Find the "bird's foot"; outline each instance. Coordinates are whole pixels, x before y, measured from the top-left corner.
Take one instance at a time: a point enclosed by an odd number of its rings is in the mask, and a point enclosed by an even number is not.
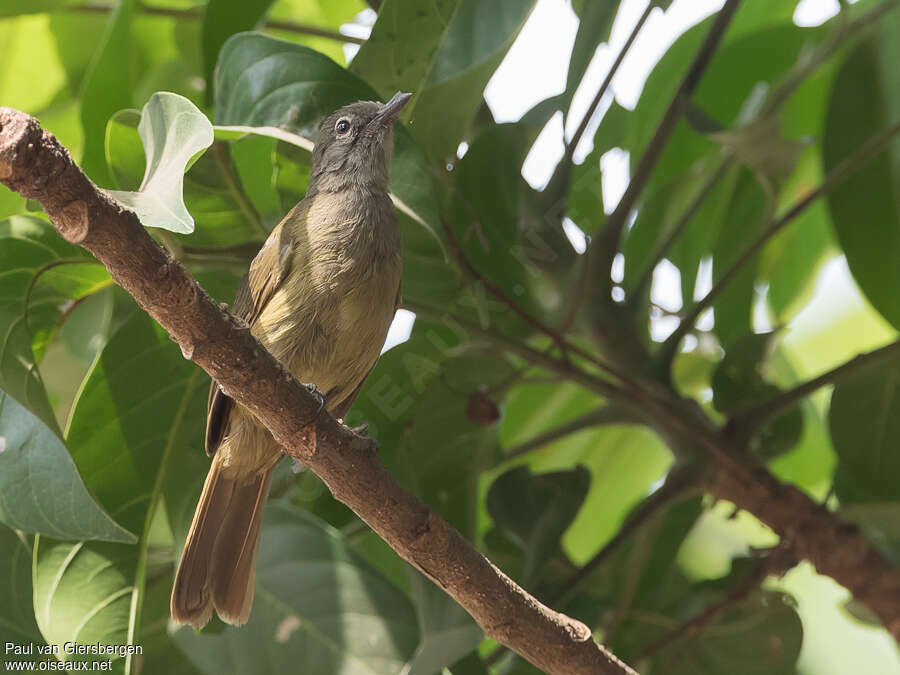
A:
[[[358,435],[364,435],[368,429],[368,423],[364,423],[357,426],[351,427],[350,426],[350,430],[354,433]]]
[[[309,424],[311,424],[316,421],[324,409],[326,400],[325,396],[314,383],[302,383],[309,393],[318,400],[319,405],[317,410]]]

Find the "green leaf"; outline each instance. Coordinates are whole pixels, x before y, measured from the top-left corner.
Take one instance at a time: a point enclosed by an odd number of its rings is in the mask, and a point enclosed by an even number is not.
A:
[[[135,192],[108,191],[115,199],[135,212],[145,227],[156,227],[186,234],[193,232],[194,222],[182,199],[183,177],[192,159],[213,143],[213,128],[205,116],[187,98],[167,92],[160,92],[153,95],[142,110],[138,129],[144,148],[146,159],[146,170],[139,190]]]
[[[262,134],[310,150],[312,144],[306,138],[315,138],[320,120],[342,106],[357,100],[376,99],[378,95],[361,80],[325,56],[308,48],[254,33],[241,33],[230,38],[222,49],[216,73],[215,121],[220,135],[235,137],[240,134]],[[391,169],[391,192],[399,211],[426,228],[438,242],[441,230],[433,188],[421,153],[404,128],[399,127],[395,135],[394,160]]]
[[[412,595],[420,629],[420,641],[413,656],[402,671],[408,675],[431,675],[454,663],[477,647],[484,637],[483,631],[460,605],[444,591],[416,570],[408,567]]]
[[[225,42],[231,35],[243,31],[253,29],[262,18],[273,3],[273,0],[245,0],[237,4],[229,0],[210,0],[207,5],[203,20],[202,45],[205,78],[207,82],[207,98],[212,101],[214,70],[220,49]]]
[[[525,564],[521,580],[526,586],[534,582],[548,560],[557,553],[562,536],[569,527],[583,504],[590,485],[590,473],[583,467],[577,467],[573,470],[533,475],[527,467],[520,466],[505,473],[495,480],[487,494],[487,507],[497,526],[525,552]]]
[[[67,5],[78,4],[78,0],[6,0],[0,8],[0,17],[13,16],[25,14],[32,14],[56,11],[63,8]]]
[[[437,59],[442,44],[446,38],[454,16],[463,0],[437,0],[431,3],[424,3],[407,0],[384,0],[378,10],[378,17],[369,38],[362,46],[350,65],[350,69],[374,87],[385,100],[398,91],[421,92]]]
[[[99,185],[111,185],[104,155],[104,142],[106,125],[111,116],[119,110],[131,107],[134,81],[132,28],[135,0],[121,0],[111,12],[105,33],[100,39],[100,44],[84,81],[81,96],[81,116],[85,137],[84,155],[80,167]]]
[[[250,621],[241,628],[230,627],[218,635],[205,635],[183,628],[174,634],[174,641],[203,673],[220,674],[255,672],[355,673],[392,675],[398,672],[413,652],[418,636],[415,614],[407,598],[376,571],[349,550],[338,532],[309,515],[283,504],[272,504],[267,508],[257,565],[257,582],[254,605]]]
[[[760,234],[770,215],[771,210],[764,191],[752,173],[744,168],[741,173],[727,212],[726,221],[720,231],[713,253],[713,284],[718,283],[724,274],[728,272]],[[742,267],[713,304],[715,316],[715,331],[726,350],[732,342],[752,329],[752,309],[755,296],[755,282],[759,261],[757,256]]]
[[[0,512],[0,520],[13,528],[69,540],[90,539],[118,542],[133,543],[136,537],[112,520],[90,495],[63,444],[53,431],[5,392],[0,391]]]
[[[429,7],[409,0],[385,0],[372,32],[371,43],[363,46],[353,62],[352,68],[363,76],[385,97],[397,90],[411,91],[415,96],[404,112],[404,119],[411,120],[411,129],[428,156],[439,160],[453,155],[459,143],[464,140],[482,99],[484,88],[518,33],[534,4],[533,0],[497,0],[490,2],[475,0],[443,0]],[[379,65],[369,68],[369,61]]]
[[[900,326],[900,297],[896,292],[900,282],[900,142],[895,138],[887,152],[880,155],[828,194],[828,203],[832,220],[852,274],[864,294],[878,312],[896,327]],[[828,107],[823,149],[825,170],[830,170],[872,136],[900,120],[900,101],[894,92],[900,73],[896,51],[896,15],[883,19],[895,31],[863,43],[848,57],[837,76]]]
[[[32,602],[31,573],[31,542],[29,538],[6,527],[0,526],[0,622],[6,642],[11,642],[24,646],[35,643],[44,644],[35,620]],[[0,653],[0,663],[19,661],[32,660],[34,656],[16,655],[5,649]]]
[[[767,363],[773,347],[775,335],[771,333],[747,334],[735,340],[716,369],[712,377],[713,401],[716,409],[724,413],[731,413],[763,402],[781,392],[778,386],[763,379]],[[797,445],[803,434],[804,420],[801,408],[795,407],[780,415],[764,427],[755,441],[754,447],[763,458],[770,459],[790,451]]]
[[[842,503],[861,503],[900,500],[900,487],[895,479],[900,469],[900,452],[896,440],[900,431],[900,367],[890,364],[853,372],[838,382],[833,392],[829,412],[829,425],[834,448],[839,460],[834,477],[834,489]]]
[[[58,426],[37,368],[37,359],[54,333],[62,312],[73,301],[80,299],[110,283],[107,272],[80,249],[63,241],[46,222],[27,217],[13,217],[0,231],[0,324],[6,328],[0,333],[0,388],[23,404],[57,434]]]
[[[73,546],[42,538],[35,550],[35,601],[38,623],[49,644],[60,644],[68,640],[117,644],[139,643],[139,618],[147,569],[152,519],[163,493],[163,483],[172,455],[197,451],[206,407],[207,381],[201,372],[184,359],[168,335],[143,312],[134,312],[105,346],[84,384],[74,408],[67,435],[70,451],[87,484],[103,506],[132,530],[141,534],[139,547],[79,543]],[[135,667],[130,657],[118,665],[129,672]]]

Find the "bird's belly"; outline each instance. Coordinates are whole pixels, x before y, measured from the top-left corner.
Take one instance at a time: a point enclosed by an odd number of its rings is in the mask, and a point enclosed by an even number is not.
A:
[[[355,390],[378,358],[394,313],[399,274],[399,270],[380,274],[353,275],[349,278],[332,278],[326,281],[307,278],[283,285],[270,301],[256,323],[253,331],[270,351],[302,382],[315,384],[326,396],[326,407],[333,409]]]

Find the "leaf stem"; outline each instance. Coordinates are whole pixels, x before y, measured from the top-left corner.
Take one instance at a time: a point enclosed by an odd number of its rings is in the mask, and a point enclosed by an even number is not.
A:
[[[899,340],[878,349],[858,355],[843,364],[777,395],[756,407],[736,413],[732,419],[732,424],[746,436],[751,435],[768,422],[786,412],[809,395],[822,387],[833,384],[848,376],[877,364],[895,360],[900,354],[900,340]]]
[[[647,20],[654,7],[654,3],[650,2],[632,30],[627,40],[618,53],[607,74],[570,141],[566,146],[565,153],[562,161],[566,164],[571,164],[574,153],[582,138],[591,120],[594,116],[620,66]]]
[[[637,418],[613,406],[605,405],[539,435],[514,447],[503,453],[502,462],[517,458],[567,436],[588,428],[601,425],[625,423],[639,423]]]
[[[262,237],[266,238],[269,233],[264,226],[260,216],[245,194],[240,184],[240,180],[235,171],[230,154],[226,154],[226,144],[220,140],[213,143],[214,156],[231,195],[244,215]]]
[[[574,592],[596,570],[636,531],[654,515],[680,497],[694,486],[697,473],[686,466],[671,469],[662,485],[637,506],[613,537],[584,565],[574,574],[561,591],[553,600],[553,604],[562,607],[569,600]]]
[[[337,31],[302,23],[273,20],[265,20],[262,25],[266,28],[330,39],[346,43],[363,44],[365,39],[343,34]],[[158,7],[139,2],[137,7],[140,12],[153,16],[167,16],[182,20],[202,20],[205,12],[200,8],[182,9],[166,7]],[[114,4],[106,2],[90,2],[82,4],[63,7],[68,11],[84,13],[109,13],[115,8]]]
[[[610,300],[609,290],[611,286],[610,269],[619,247],[621,236],[628,218],[650,178],[681,117],[684,107],[691,97],[718,47],[725,32],[742,0],[728,0],[717,15],[693,61],[677,90],[645,151],[625,192],[595,241],[586,254],[574,297],[575,308],[580,304],[593,285],[595,277],[601,276],[604,291],[600,296],[606,301]],[[569,312],[569,317],[573,319],[578,310]]]
[[[756,256],[772,237],[794,220],[816,201],[854,174],[887,148],[892,139],[900,132],[900,123],[896,123],[871,138],[850,155],[842,160],[830,170],[821,184],[815,189],[796,202],[787,212],[771,221],[756,241],[748,247],[703,298],[695,304],[672,334],[664,343],[661,352],[662,363],[671,363],[683,338],[694,326],[699,316],[708,309],[742,269],[747,264]]]
[[[700,209],[703,204],[732,165],[733,157],[729,155],[721,159],[718,166],[709,176],[659,246],[645,268],[630,294],[629,302],[634,302],[644,294],[652,279],[653,272],[657,266],[666,256]]]
[[[639,661],[653,655],[681,637],[690,639],[698,635],[710,621],[730,606],[742,601],[761,585],[770,574],[782,574],[796,564],[796,557],[785,547],[779,546],[758,561],[739,584],[719,600],[709,605],[687,621],[663,635],[643,650],[635,661]]]

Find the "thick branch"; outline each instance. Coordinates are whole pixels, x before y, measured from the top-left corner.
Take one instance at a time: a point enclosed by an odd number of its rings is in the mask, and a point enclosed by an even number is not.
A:
[[[333,495],[352,509],[404,558],[432,579],[472,615],[487,634],[550,673],[634,673],[592,639],[590,630],[583,624],[542,605],[482,556],[449,524],[402,488],[378,461],[372,442],[351,432],[325,412],[317,417],[318,403],[252,336],[248,329],[212,300],[186,271],[150,238],[134,214],[121,208],[97,188],[73,162],[67,151],[29,115],[7,108],[0,108],[0,182],[42,205],[59,233],[69,242],[83,246],[107,267],[111,275],[170,335],[185,355],[207,371],[229,396],[253,412],[291,456],[299,458],[327,484]]]

